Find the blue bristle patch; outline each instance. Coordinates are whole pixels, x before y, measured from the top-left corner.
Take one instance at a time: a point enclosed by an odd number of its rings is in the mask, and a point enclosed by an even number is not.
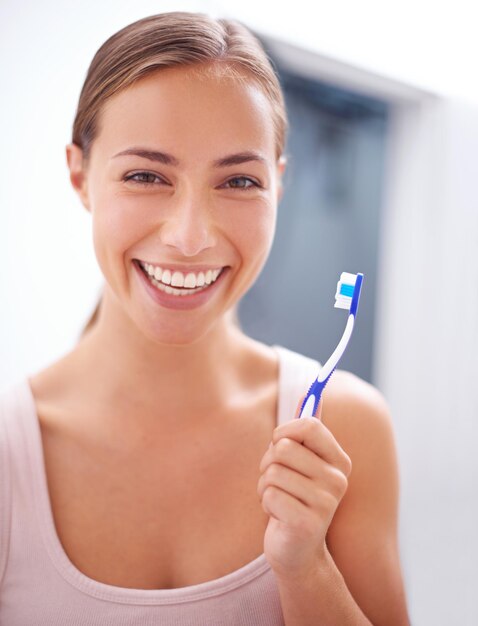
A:
[[[340,291],[340,295],[351,298],[353,297],[354,289],[354,285],[342,284],[341,287]]]

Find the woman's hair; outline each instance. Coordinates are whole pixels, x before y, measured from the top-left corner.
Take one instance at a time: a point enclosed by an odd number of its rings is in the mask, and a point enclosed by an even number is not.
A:
[[[150,16],[139,20],[125,27],[107,39],[97,51],[89,67],[81,92],[73,125],[72,142],[82,149],[84,164],[88,162],[92,144],[99,132],[99,119],[102,108],[107,99],[130,86],[136,81],[162,69],[178,66],[194,66],[205,70],[206,66],[221,67],[227,75],[238,81],[253,80],[269,100],[275,135],[276,159],[280,158],[284,149],[288,124],[287,115],[282,90],[271,61],[258,39],[239,21],[227,19],[216,19],[201,13],[181,12],[169,12]],[[92,327],[98,316],[101,297],[81,334],[80,338]]]

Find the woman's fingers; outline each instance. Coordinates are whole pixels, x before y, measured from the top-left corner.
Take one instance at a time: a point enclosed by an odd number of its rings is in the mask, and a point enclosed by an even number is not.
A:
[[[260,472],[264,472],[268,465],[272,463],[278,463],[289,467],[299,473],[309,478],[314,478],[319,472],[319,467],[318,458],[316,454],[293,439],[287,438],[282,438],[274,445],[272,445],[264,455],[259,467]]]
[[[311,455],[302,455],[302,459],[298,461],[299,450],[283,442],[279,448],[278,444],[283,439],[288,439],[303,445],[305,449],[329,463],[341,471],[346,476],[350,475],[352,467],[350,458],[340,446],[331,432],[321,421],[313,417],[298,418],[279,426],[273,430],[272,445],[262,459],[272,459],[271,455],[279,453],[285,461],[284,454],[290,462],[300,463],[302,469],[296,469],[307,476],[311,474],[305,457],[312,463]]]
[[[276,462],[272,463],[266,467],[259,480],[257,490],[260,499],[262,499],[265,490],[272,486],[278,488],[296,498],[305,505],[320,512],[321,508],[328,510],[330,495],[335,501],[341,499],[347,488],[347,479],[341,472],[321,459],[316,459],[315,468],[316,472],[314,477],[310,478],[292,469],[290,465],[286,466]]]

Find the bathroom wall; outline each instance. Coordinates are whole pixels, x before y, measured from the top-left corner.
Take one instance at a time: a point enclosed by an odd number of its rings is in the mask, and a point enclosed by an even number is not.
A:
[[[260,278],[241,302],[239,314],[242,327],[253,336],[267,343],[278,343],[324,362],[330,356],[345,328],[348,312],[334,307],[336,288],[341,272],[364,273],[364,280],[356,328],[340,366],[372,381],[375,306],[377,295],[376,279],[387,127],[388,106],[385,102],[298,75],[284,69],[276,61],[285,93],[291,131],[285,152],[289,163],[284,179],[285,191],[279,207],[276,235],[270,257]]]

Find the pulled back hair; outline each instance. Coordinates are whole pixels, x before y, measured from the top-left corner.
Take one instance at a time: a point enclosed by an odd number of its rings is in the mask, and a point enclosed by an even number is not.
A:
[[[246,26],[235,20],[213,18],[205,14],[179,11],[153,15],[134,22],[115,33],[104,42],[93,57],[81,91],[73,125],[72,142],[82,149],[84,165],[88,163],[92,145],[99,132],[100,113],[104,104],[109,98],[130,86],[136,81],[162,69],[180,66],[196,66],[204,69],[212,64],[234,79],[240,81],[253,81],[263,92],[270,104],[275,137],[276,159],[280,158],[284,149],[288,124],[284,99],[278,78],[271,62],[260,42]],[[101,297],[81,334],[80,338],[92,327],[98,316]]]

